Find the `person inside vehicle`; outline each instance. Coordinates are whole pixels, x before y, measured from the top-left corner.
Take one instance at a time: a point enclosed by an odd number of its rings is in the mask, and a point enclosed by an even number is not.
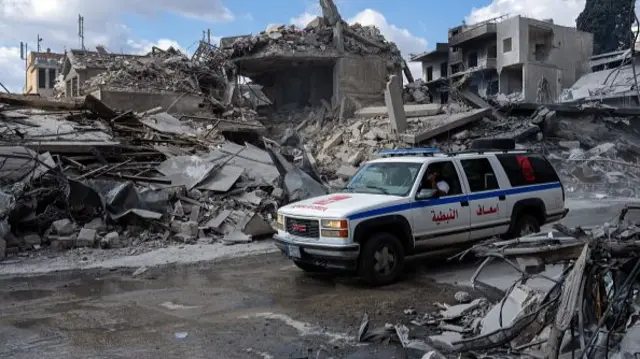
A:
[[[450,188],[449,184],[445,181],[440,172],[439,168],[436,167],[432,169],[430,168],[427,169],[427,174],[426,178],[428,182],[424,188],[430,188],[436,191],[434,195],[439,197],[448,195]]]

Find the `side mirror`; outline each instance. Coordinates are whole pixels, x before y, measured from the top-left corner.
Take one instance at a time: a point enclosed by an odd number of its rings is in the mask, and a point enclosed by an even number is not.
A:
[[[423,200],[437,197],[437,191],[433,189],[420,189],[416,195],[416,199],[419,200]]]

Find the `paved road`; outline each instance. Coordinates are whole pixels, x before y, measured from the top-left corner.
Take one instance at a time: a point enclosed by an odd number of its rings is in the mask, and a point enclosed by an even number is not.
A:
[[[414,307],[419,313],[433,310],[434,301],[453,303],[454,284],[467,284],[476,264],[472,262],[454,263],[421,259],[413,260],[403,282],[383,288],[366,288],[350,277],[306,276],[279,255],[269,254],[208,265],[154,268],[138,276],[132,277],[132,270],[99,270],[53,274],[35,277],[0,277],[0,357],[5,358],[227,358],[327,358],[331,356],[342,358],[401,358],[402,354],[396,346],[358,346],[352,340],[364,311],[370,315],[373,325],[411,320],[402,311]],[[589,224],[599,224],[615,216],[619,208],[604,203],[572,202],[572,211],[566,221],[570,224],[588,219]],[[514,278],[500,266],[489,267],[489,276],[503,288]]]
[[[323,350],[322,359],[332,355],[343,357],[356,353],[352,358],[401,358],[397,346],[355,346],[353,338],[364,312],[368,312],[374,325],[413,319],[403,315],[403,309],[414,308],[420,312],[432,311],[434,301],[453,303],[453,288],[439,284],[429,278],[427,268],[409,268],[404,281],[388,287],[374,289],[362,286],[353,279],[305,275],[279,255],[271,254],[216,264],[214,268],[200,267],[152,269],[134,278],[129,271],[87,272],[0,280],[0,357],[7,358],[302,358],[316,358],[318,351]]]

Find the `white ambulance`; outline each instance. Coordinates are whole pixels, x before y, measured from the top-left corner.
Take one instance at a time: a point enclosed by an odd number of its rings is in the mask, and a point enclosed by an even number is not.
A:
[[[377,159],[364,163],[342,192],[297,202],[281,207],[277,215],[277,234],[273,236],[276,246],[301,269],[312,272],[329,268],[354,271],[364,280],[375,285],[383,285],[395,281],[403,269],[405,257],[448,247],[469,245],[473,241],[494,236],[516,237],[539,231],[541,225],[564,218],[568,211],[565,207],[565,191],[554,168],[543,155],[521,150],[477,150],[455,153],[442,153],[433,148],[382,150]]]

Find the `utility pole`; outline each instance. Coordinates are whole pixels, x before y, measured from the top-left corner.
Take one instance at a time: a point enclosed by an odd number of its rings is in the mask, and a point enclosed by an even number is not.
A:
[[[78,16],[78,34],[80,41],[81,49],[84,50],[85,50],[84,39],[84,18],[80,13]]]
[[[22,92],[26,93],[28,89],[27,87],[28,85],[28,71],[27,73],[28,65],[28,46],[26,42],[20,42],[20,58],[25,61],[25,82],[24,91]]]
[[[207,29],[207,40],[208,44],[211,44],[211,30],[209,29]]]
[[[37,52],[41,52],[41,43],[43,39],[39,36],[39,33],[37,36]]]

